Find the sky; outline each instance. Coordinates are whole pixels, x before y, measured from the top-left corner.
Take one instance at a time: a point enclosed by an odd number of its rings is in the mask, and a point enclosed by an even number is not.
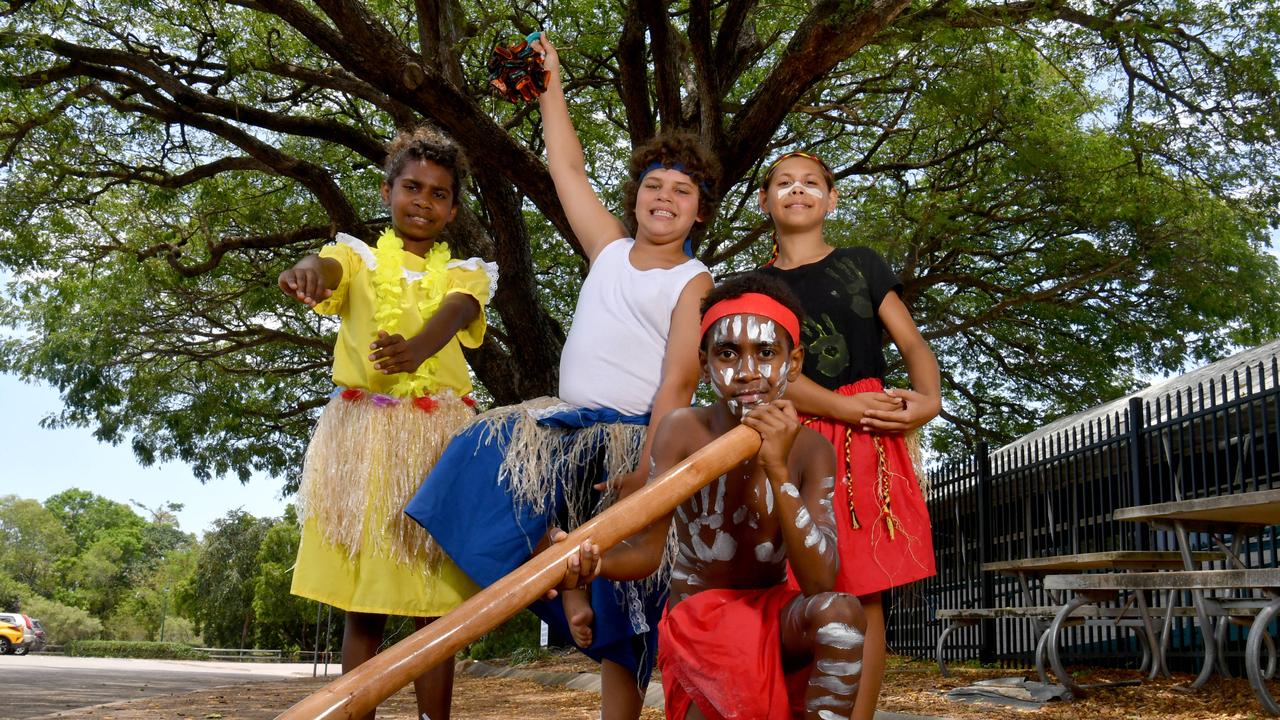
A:
[[[0,496],[15,495],[44,502],[51,496],[66,489],[79,488],[130,506],[141,516],[150,520],[150,514],[130,503],[134,500],[152,509],[170,502],[183,503],[184,509],[177,513],[181,530],[199,535],[230,510],[239,509],[259,517],[281,516],[287,502],[279,497],[283,481],[258,475],[242,486],[235,476],[216,478],[202,485],[184,463],[172,463],[143,467],[138,464],[127,442],[114,446],[96,440],[88,428],[43,429],[39,421],[59,410],[59,394],[51,386],[26,384],[13,375],[0,373],[0,458]]]

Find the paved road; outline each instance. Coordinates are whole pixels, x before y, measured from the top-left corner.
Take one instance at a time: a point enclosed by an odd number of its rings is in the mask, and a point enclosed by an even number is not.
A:
[[[187,692],[230,684],[312,676],[312,665],[306,664],[147,660],[67,657],[38,654],[0,656],[0,686],[4,687],[5,700],[0,705],[0,719],[19,720],[65,710],[159,695]],[[331,675],[339,674],[340,668],[330,665]]]

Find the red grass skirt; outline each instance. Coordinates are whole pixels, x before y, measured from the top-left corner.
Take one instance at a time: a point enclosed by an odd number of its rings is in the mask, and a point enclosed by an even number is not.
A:
[[[834,590],[864,596],[934,575],[936,571],[928,510],[902,435],[874,433],[827,417],[803,416],[804,423],[831,441],[836,450],[837,468],[833,507],[835,511],[841,563]],[[839,388],[835,392],[844,395],[884,390],[880,379],[868,378]]]
[[[695,593],[664,613],[659,626],[659,661],[665,698],[666,718],[684,719],[693,704],[710,720],[734,717],[755,720],[786,720],[804,717],[803,706],[809,671],[808,665],[788,673],[784,671],[781,650],[781,610],[799,591],[783,584],[761,589],[714,589]]]

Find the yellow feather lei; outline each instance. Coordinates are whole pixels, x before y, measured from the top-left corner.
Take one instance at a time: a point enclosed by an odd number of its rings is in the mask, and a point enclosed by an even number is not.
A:
[[[373,275],[376,302],[374,319],[378,328],[390,334],[396,334],[402,310],[402,298],[404,290],[403,242],[393,229],[389,228],[380,235],[374,253],[378,263]],[[424,324],[432,317],[439,307],[447,289],[447,265],[452,256],[446,243],[437,241],[425,256],[425,273],[416,281],[419,287],[418,310]],[[430,394],[435,388],[435,378],[439,363],[438,355],[432,355],[414,372],[399,373],[399,378],[390,390],[390,394],[399,397],[412,398]]]

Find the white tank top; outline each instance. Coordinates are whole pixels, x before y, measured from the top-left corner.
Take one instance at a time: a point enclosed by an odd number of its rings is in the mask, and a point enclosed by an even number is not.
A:
[[[708,269],[699,260],[691,259],[670,269],[637,270],[630,262],[629,255],[636,240],[625,237],[610,243],[601,250],[583,283],[561,357],[559,373],[559,397],[568,404],[588,408],[611,408],[629,416],[650,412],[659,385],[672,314],[680,295],[689,281]]]

